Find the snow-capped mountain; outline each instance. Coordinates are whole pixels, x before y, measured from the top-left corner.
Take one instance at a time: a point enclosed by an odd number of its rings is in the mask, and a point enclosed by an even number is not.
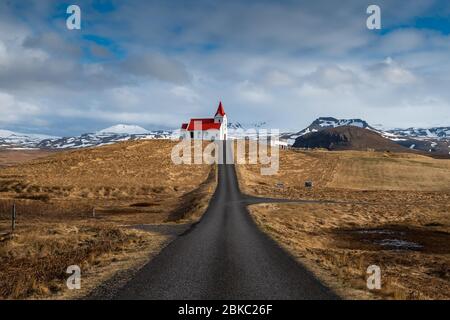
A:
[[[15,132],[7,130],[0,130],[0,148],[35,148],[38,143],[45,139],[57,139],[57,137],[39,134],[32,134]]]
[[[393,134],[400,137],[407,137],[422,138],[445,139],[450,139],[450,127],[435,127],[433,128],[418,128],[398,129],[394,129],[386,130],[386,132]]]
[[[290,144],[293,144],[295,140],[299,137],[312,132],[317,132],[329,128],[334,128],[344,126],[354,126],[367,129],[376,130],[372,127],[365,121],[360,119],[338,119],[331,117],[320,117],[315,120],[307,127],[300,131],[296,133],[292,133],[283,135],[282,138],[288,140]]]
[[[242,129],[246,130],[251,129],[268,129],[268,124],[267,122],[259,121],[261,122],[247,123],[233,122],[229,122],[227,126],[228,130],[233,130]]]
[[[383,130],[382,135],[392,140],[405,147],[412,149],[420,150],[433,153],[450,154],[450,127],[434,127],[430,128],[419,128],[397,129]]]
[[[345,126],[353,126],[370,130],[379,134],[383,137],[395,142],[407,148],[419,150],[433,153],[448,154],[450,153],[450,127],[419,128],[397,129],[391,129],[387,130],[369,125],[366,121],[359,119],[338,119],[330,117],[321,117],[312,122],[308,127],[296,133],[283,134],[281,138],[287,140],[289,145],[293,145],[298,138],[312,132],[317,132],[329,128],[333,128]]]
[[[123,141],[133,140],[154,139],[170,139],[174,131],[168,130],[160,130],[150,131],[135,125],[128,125],[120,124],[95,132],[97,133],[86,133],[79,136],[71,137],[66,137],[55,139],[46,139],[41,141],[37,146],[44,149],[55,149],[80,148],[98,146],[111,144]]]
[[[132,125],[118,124],[119,125],[112,126],[101,130],[96,133],[99,134],[127,134],[131,135],[136,134],[140,135],[141,134],[147,134],[151,132],[141,127],[136,125]]]
[[[241,139],[245,138],[256,139],[258,138],[263,139],[268,137],[272,137],[276,135],[279,136],[279,133],[275,133],[272,129],[267,122],[260,121],[260,122],[249,123],[231,122],[227,124],[228,131],[228,135],[229,139]]]
[[[0,148],[15,149],[21,148],[59,149],[69,149],[99,146],[123,141],[147,139],[168,139],[172,137],[173,131],[169,130],[158,130],[150,131],[135,125],[129,125],[119,124],[108,128],[100,130],[94,133],[84,133],[79,136],[67,137],[58,137],[35,134],[25,134],[4,130],[0,130]]]
[[[53,149],[69,149],[100,146],[128,140],[155,139],[170,139],[179,137],[179,130],[156,130],[150,131],[135,125],[118,124],[114,126],[91,133],[85,133],[78,136],[60,138],[46,135],[21,133],[5,130],[0,130],[0,149],[28,149],[32,148]],[[307,128],[295,133],[281,134],[280,139],[287,140],[289,145],[293,145],[296,139],[309,133],[323,130],[329,128],[335,128],[343,126],[353,126],[370,130],[405,147],[428,152],[448,155],[450,151],[450,127],[394,129],[384,129],[379,126],[371,126],[366,121],[359,119],[338,119],[330,117],[321,117],[312,122]],[[274,135],[267,122],[258,122],[246,124],[237,122],[228,123],[228,138],[233,139],[246,137],[251,138],[261,138]],[[262,129],[268,129],[267,133],[262,133]]]
[[[327,128],[331,127],[336,128],[334,127],[347,126],[354,126],[362,128],[372,128],[366,121],[359,119],[338,119],[331,117],[321,117],[317,119],[308,127],[311,129]]]

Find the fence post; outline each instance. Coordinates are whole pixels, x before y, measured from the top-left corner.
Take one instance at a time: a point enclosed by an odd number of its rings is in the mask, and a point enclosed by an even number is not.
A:
[[[16,224],[16,204],[14,201],[13,203],[11,215],[12,221],[11,228],[12,234],[15,230]]]

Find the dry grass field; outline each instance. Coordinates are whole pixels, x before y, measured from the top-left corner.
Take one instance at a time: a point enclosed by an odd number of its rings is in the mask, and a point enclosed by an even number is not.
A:
[[[440,160],[412,154],[346,151],[335,152],[286,150],[280,152],[280,170],[276,176],[260,176],[258,165],[240,165],[238,171],[242,191],[249,194],[281,198],[336,201],[341,203],[295,203],[254,205],[249,209],[258,225],[338,293],[348,298],[380,299],[450,299],[450,160]],[[367,267],[373,264],[380,266],[382,271],[382,289],[369,291],[366,287]],[[313,188],[306,188],[304,183],[309,180],[313,182]]]
[[[55,152],[50,151],[40,150],[21,150],[1,149],[0,147],[0,168],[2,167],[16,165],[28,161],[39,158],[44,157]]]
[[[360,153],[354,152],[348,152],[340,155],[338,163],[331,180],[327,183],[327,187],[345,188],[357,190],[388,190],[411,191],[450,191],[450,161],[445,159],[435,159],[421,155],[405,154]]]
[[[160,140],[149,140],[137,142],[127,142],[96,148],[61,152],[0,169],[0,298],[77,298],[91,293],[96,287],[122,270],[127,269],[134,270],[146,262],[198,218],[206,207],[215,187],[216,179],[214,167],[205,165],[173,165],[170,155],[175,142]],[[69,275],[65,273],[67,267],[74,264],[82,267],[82,290],[71,291],[66,288],[65,281]],[[13,202],[17,210],[17,225],[14,234],[10,233],[10,214]],[[144,229],[127,227],[144,224],[151,226]]]

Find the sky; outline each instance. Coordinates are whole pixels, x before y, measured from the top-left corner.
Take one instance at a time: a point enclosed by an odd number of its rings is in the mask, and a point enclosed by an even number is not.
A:
[[[189,118],[213,116],[218,104],[222,100],[230,121],[243,123],[266,122],[273,129],[299,131],[318,117],[361,118],[373,125],[389,127],[412,127],[450,126],[450,0],[379,0],[315,1],[233,0],[160,1],[114,0],[95,1],[1,0],[0,5],[0,129],[65,136],[93,132],[118,123],[139,125],[148,129],[162,129],[177,128]],[[382,30],[370,30],[366,27],[367,7],[373,3],[381,7]],[[81,8],[81,30],[67,30],[67,6],[75,4]]]

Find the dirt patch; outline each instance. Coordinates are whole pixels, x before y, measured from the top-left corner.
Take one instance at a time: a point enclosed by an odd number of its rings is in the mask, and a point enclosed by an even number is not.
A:
[[[375,228],[367,228],[345,229],[334,230],[332,234],[336,242],[336,247],[357,250],[367,250],[371,251],[388,250],[395,250],[418,251],[423,253],[450,254],[450,233],[439,231],[435,231],[417,227],[393,226],[388,225]]]
[[[141,202],[139,203],[134,203],[129,206],[132,207],[149,207],[156,206],[159,204],[146,202]]]

